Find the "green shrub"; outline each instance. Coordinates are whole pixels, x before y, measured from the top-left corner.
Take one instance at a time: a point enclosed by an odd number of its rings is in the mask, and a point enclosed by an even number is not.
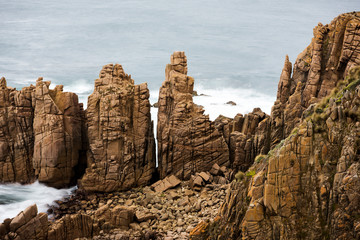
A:
[[[266,155],[260,155],[256,156],[256,157],[254,161],[257,163],[261,162],[262,160],[266,158]]]
[[[243,180],[245,176],[245,175],[242,171],[238,171],[240,172],[236,173],[235,178],[239,181]]]
[[[247,171],[246,174],[247,177],[253,177],[256,173],[256,171],[254,170],[249,170],[251,171]]]

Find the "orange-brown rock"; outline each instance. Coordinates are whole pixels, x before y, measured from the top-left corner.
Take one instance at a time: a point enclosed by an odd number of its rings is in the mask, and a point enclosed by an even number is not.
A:
[[[87,131],[90,148],[88,152],[88,167],[81,183],[82,188],[88,191],[96,191],[109,192],[117,190],[125,190],[136,186],[148,184],[152,178],[155,168],[155,146],[153,134],[153,125],[151,121],[149,95],[149,91],[146,83],[138,85],[134,85],[134,81],[131,76],[125,73],[121,65],[117,64],[110,64],[104,66],[100,73],[99,79],[95,80],[95,87],[94,92],[88,97],[87,120]]]
[[[109,223],[114,226],[119,227],[123,227],[128,228],[129,224],[133,222],[135,213],[134,210],[129,207],[118,205],[112,208],[108,205],[104,205],[97,210],[95,214],[95,219],[99,221],[103,220]]]
[[[48,225],[47,214],[43,213],[38,214],[36,205],[32,205],[27,208],[19,213],[15,218],[5,220],[4,223],[0,224],[0,239],[8,239],[25,240],[29,239],[40,240],[46,240],[48,235]]]
[[[229,166],[229,151],[225,140],[216,128],[214,122],[210,121],[208,116],[204,114],[203,108],[193,103],[192,95],[193,91],[194,81],[192,77],[187,76],[187,60],[184,52],[175,52],[171,57],[171,64],[166,65],[165,74],[165,80],[160,88],[159,101],[157,133],[158,145],[158,156],[160,179],[172,174],[182,179],[189,179],[191,175],[197,172],[205,171],[209,170],[214,163]]]
[[[1,78],[0,81],[0,182],[14,182],[27,183],[32,182],[35,178],[32,159],[33,155],[34,143],[33,128],[34,108],[32,98],[34,86],[26,87],[19,91],[16,90],[7,86],[5,78]]]
[[[223,220],[219,235],[207,235],[219,239],[340,239],[358,239],[360,235],[359,223],[360,207],[360,170],[359,157],[360,129],[360,66],[353,68],[343,84],[338,87],[342,90],[334,91],[331,96],[307,110],[308,117],[302,120],[289,136],[268,153],[266,157],[252,166],[243,178],[233,182],[220,212]]]
[[[254,161],[255,157],[260,154],[266,154],[270,148],[270,117],[259,108],[255,108],[253,112],[249,113],[244,116],[241,114],[237,114],[234,119],[227,118],[220,115],[215,121],[216,126],[223,135],[229,147],[231,167],[232,169],[246,171]]]
[[[271,118],[271,146],[273,147],[290,134],[292,130],[300,121],[303,111],[308,108],[311,104],[317,102],[324,97],[328,95],[347,74],[350,68],[360,64],[360,46],[359,42],[360,34],[359,26],[360,24],[359,13],[354,12],[340,15],[329,24],[323,26],[320,22],[314,29],[314,36],[310,44],[297,58],[294,65],[293,70],[290,70],[292,66],[287,56],[286,57],[278,88],[277,99],[272,109]]]
[[[79,152],[82,148],[82,140],[81,131],[82,123],[81,108],[78,102],[78,98],[76,94],[68,92],[63,92],[63,85],[56,86],[54,90],[49,89],[50,82],[43,81],[40,77],[36,83],[33,102],[35,107],[34,114],[34,150],[33,163],[36,175],[40,182],[43,182],[50,186],[57,187],[61,187],[68,186],[76,175],[74,169],[78,164]]]
[[[81,214],[76,214],[74,215],[67,215],[55,222],[50,225],[48,233],[48,240],[64,240],[82,238],[90,238],[99,234],[100,231],[99,222],[92,217],[87,215]]]

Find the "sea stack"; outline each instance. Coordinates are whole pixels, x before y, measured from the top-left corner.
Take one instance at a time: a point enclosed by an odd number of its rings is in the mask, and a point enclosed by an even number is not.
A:
[[[95,87],[94,92],[88,97],[87,120],[87,132],[89,144],[89,150],[87,156],[88,167],[84,176],[81,181],[81,187],[87,191],[109,192],[117,190],[126,190],[134,187],[148,184],[152,178],[155,171],[155,142],[153,134],[153,124],[151,120],[150,112],[149,91],[146,83],[138,85],[134,85],[134,81],[131,76],[125,73],[121,65],[117,64],[108,64],[103,67],[98,78],[95,82]]]
[[[158,148],[158,157],[160,178],[164,178],[169,175],[173,174],[181,179],[189,179],[195,172],[207,171],[211,169],[212,165],[216,163],[221,166],[230,166],[229,150],[224,138],[216,128],[214,122],[210,121],[208,115],[204,115],[204,108],[193,103],[193,95],[194,79],[187,75],[187,59],[184,52],[174,52],[170,59],[171,63],[166,65],[165,74],[165,80],[160,88],[158,104],[159,103],[157,132]]]

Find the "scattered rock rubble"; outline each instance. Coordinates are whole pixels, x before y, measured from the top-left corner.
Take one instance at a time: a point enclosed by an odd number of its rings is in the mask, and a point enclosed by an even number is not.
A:
[[[100,234],[92,239],[164,239],[168,240],[175,239],[188,239],[190,231],[201,221],[207,221],[216,217],[218,210],[224,199],[231,179],[227,178],[232,175],[228,169],[214,164],[210,172],[203,172],[193,175],[189,181],[180,181],[176,176],[172,175],[149,186],[142,188],[137,188],[124,192],[102,193],[96,193],[88,194],[80,190],[72,197],[63,201],[57,201],[58,206],[53,206],[48,212],[52,214],[53,220],[59,219],[67,214],[79,214],[92,216],[102,224]]]

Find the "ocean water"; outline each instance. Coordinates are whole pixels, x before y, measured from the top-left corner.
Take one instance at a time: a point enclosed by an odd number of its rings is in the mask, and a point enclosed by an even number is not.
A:
[[[44,185],[37,182],[34,183],[29,185],[11,184],[4,184],[0,185],[0,223],[2,223],[4,219],[14,217],[21,211],[33,204],[37,204],[38,212],[46,212],[48,208],[48,205],[53,203],[53,201],[69,196],[76,187],[65,189],[55,189]]]
[[[109,63],[121,63],[126,73],[131,74],[136,83],[147,82],[151,93],[151,103],[157,102],[158,91],[164,79],[164,70],[173,51],[185,51],[188,59],[188,75],[195,77],[195,89],[198,93],[207,95],[194,98],[195,103],[203,105],[210,119],[214,119],[220,114],[233,118],[237,113],[248,113],[256,106],[269,113],[275,99],[278,82],[286,53],[293,62],[299,53],[309,44],[312,37],[312,29],[320,22],[325,24],[341,13],[360,10],[359,0],[300,0],[251,0],[229,0],[225,1],[213,0],[182,1],[164,0],[147,1],[143,0],[109,0],[105,2],[92,0],[63,1],[45,0],[22,0],[10,1],[0,0],[0,76],[6,77],[8,85],[19,89],[34,83],[39,76],[52,81],[52,86],[63,84],[65,91],[77,92],[81,101],[86,105],[88,95],[92,92],[94,83],[102,66]],[[12,217],[22,210],[40,199],[39,210],[46,211],[46,204],[69,194],[69,190],[55,190],[36,183],[31,185],[0,185],[0,223],[4,217]],[[236,106],[224,105],[228,101],[235,101]],[[156,109],[152,109],[152,116],[156,123]]]

